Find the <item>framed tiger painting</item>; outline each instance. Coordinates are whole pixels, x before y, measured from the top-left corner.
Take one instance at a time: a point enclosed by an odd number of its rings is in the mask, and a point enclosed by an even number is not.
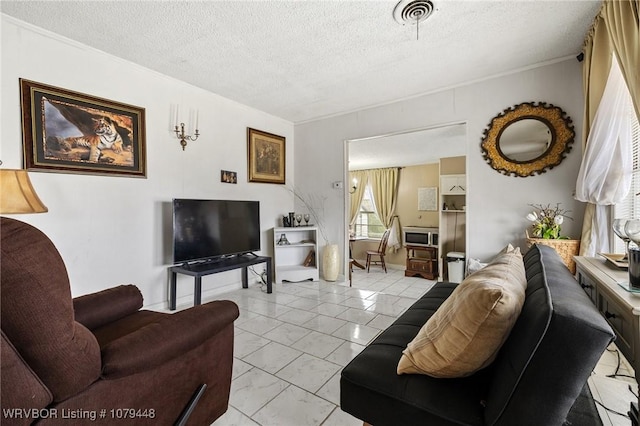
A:
[[[20,78],[23,142],[25,166],[28,170],[41,171],[109,175],[136,177],[146,177],[145,109],[138,107],[27,80]]]

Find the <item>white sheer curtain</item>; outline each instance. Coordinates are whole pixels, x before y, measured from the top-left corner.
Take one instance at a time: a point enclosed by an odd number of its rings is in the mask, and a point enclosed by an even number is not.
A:
[[[589,247],[582,247],[581,254],[592,257],[598,252],[610,252],[610,231],[607,206],[619,202],[625,198],[631,186],[632,158],[631,124],[626,110],[631,101],[630,95],[617,61],[614,56],[602,99],[598,106],[588,137],[585,150],[576,185],[576,199],[595,205]]]

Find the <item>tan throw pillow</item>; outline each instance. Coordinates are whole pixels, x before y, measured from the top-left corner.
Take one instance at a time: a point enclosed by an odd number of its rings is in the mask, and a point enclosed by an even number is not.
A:
[[[466,277],[487,266],[490,263],[482,263],[479,259],[469,258],[467,264]],[[510,243],[505,247],[496,255],[495,259],[502,255],[506,253],[511,253],[513,252],[520,253],[520,248],[518,247],[516,248]]]
[[[425,324],[403,352],[397,368],[397,374],[424,374],[439,378],[465,377],[489,365],[495,358],[500,348],[508,336],[519,315],[523,305],[527,283],[522,256],[518,249],[500,255],[484,268],[465,279],[452,293]]]

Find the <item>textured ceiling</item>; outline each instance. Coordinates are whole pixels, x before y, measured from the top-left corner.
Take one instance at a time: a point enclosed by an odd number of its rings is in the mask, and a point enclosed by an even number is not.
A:
[[[545,1],[475,1],[433,0],[436,10],[420,27],[417,41],[415,25],[400,26],[392,17],[396,1],[303,1],[4,1],[0,1],[0,10],[6,14],[226,97],[296,123],[361,109],[473,81],[578,54],[584,38],[601,2],[585,0]]]

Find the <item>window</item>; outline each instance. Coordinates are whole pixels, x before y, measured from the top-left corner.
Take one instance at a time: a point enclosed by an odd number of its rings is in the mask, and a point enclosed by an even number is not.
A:
[[[382,223],[375,210],[373,199],[371,192],[371,187],[367,186],[365,190],[362,203],[354,226],[355,228],[355,235],[358,237],[377,238],[381,238],[386,228]]]
[[[621,202],[615,205],[613,209],[613,219],[618,218],[640,218],[640,139],[640,126],[631,101],[628,103],[627,113],[631,116],[632,138],[633,174],[632,179],[631,188],[626,198]],[[616,253],[623,253],[625,249],[622,240],[614,235],[614,248]]]

